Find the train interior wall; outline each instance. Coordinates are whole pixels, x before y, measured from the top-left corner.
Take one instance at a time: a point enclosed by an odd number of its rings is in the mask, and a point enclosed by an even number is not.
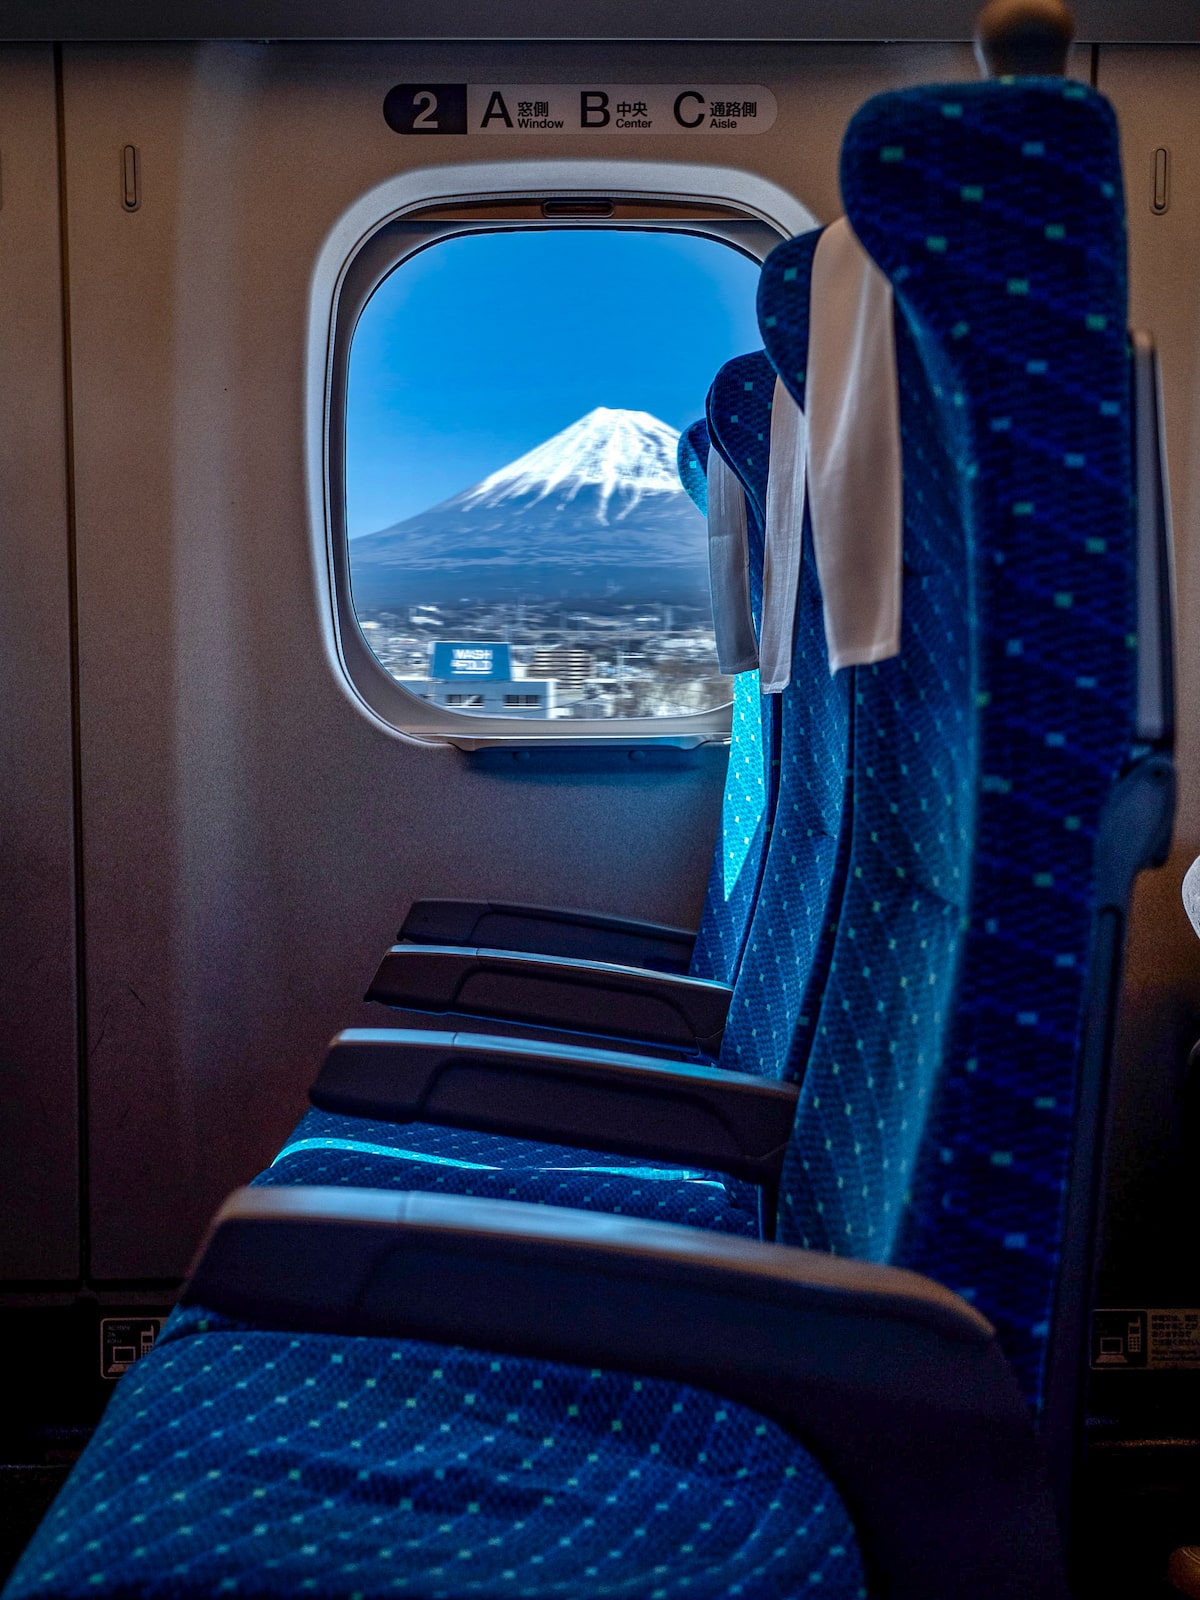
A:
[[[356,996],[412,898],[462,895],[579,905],[688,924],[697,920],[718,815],[725,754],[713,746],[661,766],[616,755],[592,761],[490,761],[396,736],[365,715],[345,687],[332,650],[323,536],[310,526],[304,345],[313,263],[331,227],[359,195],[432,152],[389,131],[380,109],[396,80],[763,82],[780,102],[776,126],[753,139],[655,142],[654,159],[741,165],[791,192],[822,221],[838,214],[836,151],[849,114],[877,89],[976,75],[965,45],[247,45],[0,47],[0,517],[6,552],[0,603],[5,690],[0,699],[5,893],[0,899],[0,1296],[11,1308],[65,1305],[80,1290],[115,1303],[169,1291],[218,1201],[262,1165],[296,1119],[325,1043],[338,1028],[382,1020]],[[1200,640],[1188,623],[1200,590],[1200,47],[1076,48],[1075,70],[1113,98],[1122,122],[1129,206],[1133,321],[1158,335],[1164,375],[1177,560],[1180,802],[1172,860],[1137,889],[1122,1010],[1103,1291],[1109,1303],[1196,1305],[1200,1195],[1184,1140],[1187,1048],[1200,1033],[1200,950],[1179,906],[1179,881],[1200,845]],[[437,160],[643,156],[646,146],[603,135],[434,142]],[[120,149],[140,150],[141,208],[121,205]],[[1170,149],[1170,207],[1160,216],[1150,206],[1154,150]]]

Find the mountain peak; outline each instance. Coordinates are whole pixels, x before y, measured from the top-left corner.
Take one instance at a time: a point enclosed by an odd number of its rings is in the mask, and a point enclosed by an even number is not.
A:
[[[355,606],[400,609],[415,599],[460,602],[466,597],[509,600],[550,598],[588,605],[645,598],[702,607],[708,592],[706,525],[676,476],[677,432],[648,412],[598,407],[537,447],[464,491],[421,513],[356,540],[350,545]]]
[[[599,501],[598,521],[623,520],[646,495],[681,493],[676,467],[677,431],[646,411],[597,407],[574,423],[462,493],[454,502],[464,507],[497,506],[516,497],[531,503],[552,497],[562,505],[575,499],[583,490],[591,490]]]

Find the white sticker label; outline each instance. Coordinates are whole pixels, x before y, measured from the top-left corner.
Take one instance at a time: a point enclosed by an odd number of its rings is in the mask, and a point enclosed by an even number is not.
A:
[[[1092,1317],[1091,1366],[1096,1370],[1200,1370],[1200,1309],[1139,1309],[1097,1309]]]
[[[429,82],[396,85],[385,98],[384,113],[388,124],[398,133],[420,136],[474,133],[492,135],[589,133],[678,135],[753,134],[768,130],[776,120],[777,106],[773,93],[762,85],[466,85]]]

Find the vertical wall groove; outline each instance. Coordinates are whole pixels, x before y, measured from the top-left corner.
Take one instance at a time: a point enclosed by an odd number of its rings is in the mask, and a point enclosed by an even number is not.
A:
[[[80,698],[80,629],[79,624],[73,373],[63,46],[54,46],[54,60],[58,164],[58,187],[62,313],[63,385],[65,446],[68,564],[69,653],[74,871],[75,970],[80,1277],[86,1282],[91,1275],[88,1085],[88,1022],[86,968],[86,908]]]

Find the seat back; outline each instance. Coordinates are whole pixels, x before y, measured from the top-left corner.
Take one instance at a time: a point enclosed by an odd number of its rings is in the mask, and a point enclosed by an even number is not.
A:
[[[927,957],[936,1017],[954,980],[953,946],[969,880],[972,843],[969,789],[973,731],[965,518],[961,499],[968,463],[938,431],[939,419],[904,317],[897,309],[896,334],[904,479],[903,653],[892,661],[840,671],[855,704],[847,764],[854,803],[844,811],[840,856],[842,869],[830,913],[826,987],[819,1001],[792,1149],[785,1167],[779,1226],[781,1237],[805,1246],[889,1261],[894,1242],[886,1223],[897,1203],[879,1173],[905,1172],[904,1136],[919,1120],[908,1114],[907,1095],[920,1093],[918,1066],[936,1062],[941,1037],[923,1006],[908,1007],[906,1032],[895,991],[908,989],[913,963]],[[780,368],[802,402],[810,312],[809,286],[818,233],[791,241],[767,259],[759,306]],[[878,1098],[874,1127],[864,1133],[871,1095]],[[876,924],[860,928],[863,901]],[[854,1035],[850,1058],[842,1045],[843,1030]]]
[[[773,822],[745,951],[723,1039],[720,1062],[723,1067],[796,1080],[804,1073],[810,1022],[823,979],[822,938],[826,928],[845,793],[846,747],[849,713],[846,682],[832,679],[828,672],[819,588],[809,546],[802,563],[791,685],[781,694],[765,698],[766,715],[776,718],[779,770]],[[715,443],[745,484],[752,514],[765,523],[771,410],[777,373],[767,351],[726,364],[710,394],[710,428]]]
[[[692,975],[733,983],[736,979],[755,900],[769,825],[767,776],[757,672],[734,675],[730,746],[720,825],[702,917],[689,970]],[[677,465],[683,487],[702,514],[707,514],[707,469],[711,445],[707,422],[702,418],[683,431],[678,444]],[[752,533],[750,572],[754,604],[761,606],[761,541]]]
[[[1107,911],[1161,840],[1161,829],[1113,823],[1141,754],[1136,739],[1136,598],[1123,207],[1115,119],[1103,98],[1075,82],[1031,80],[914,89],[875,98],[854,117],[843,148],[842,191],[854,231],[894,286],[905,486],[902,655],[853,672],[855,709],[850,761],[855,799],[834,948],[781,1190],[779,1235],[792,1242],[918,1269],[975,1303],[994,1322],[1031,1403],[1045,1400],[1049,1333],[1084,1287],[1067,1283],[1055,1316],[1060,1260],[1072,1253],[1082,1151],[1096,1148],[1103,1100],[1081,1065],[1107,1049],[1095,1043],[1099,997],[1117,980],[1120,928]],[[802,261],[812,245],[793,240],[768,261],[778,323],[808,298]],[[1114,837],[1141,831],[1124,855],[1123,888],[1105,882]],[[1078,1349],[1063,1355],[1061,1385],[1078,1384]]]
[[[707,515],[707,471],[710,442],[706,420],[702,419],[693,423],[680,434],[677,447],[677,468],[682,486],[702,515]]]
[[[774,812],[778,751],[778,720],[773,708],[762,705],[757,671],[734,676],[730,750],[720,828],[690,971],[692,975],[736,984],[757,899]],[[735,400],[746,372],[756,373],[765,364],[758,355],[735,358],[721,369],[708,397],[707,420],[693,424],[681,437],[678,456],[681,480],[692,499],[707,511],[707,455],[714,442],[746,491],[750,597],[756,630],[761,624],[763,561],[763,527],[761,505],[765,495],[766,453],[764,449],[760,484],[732,459],[729,445],[716,442],[737,425]]]
[[[757,894],[771,821],[769,779],[758,673],[751,671],[734,674],[730,746],[720,826],[705,905],[690,968],[692,975],[736,981]],[[679,475],[686,492],[702,513],[708,514],[707,473],[711,443],[706,419],[693,423],[680,436],[677,459]],[[751,598],[757,625],[761,614],[761,533],[749,525]]]

